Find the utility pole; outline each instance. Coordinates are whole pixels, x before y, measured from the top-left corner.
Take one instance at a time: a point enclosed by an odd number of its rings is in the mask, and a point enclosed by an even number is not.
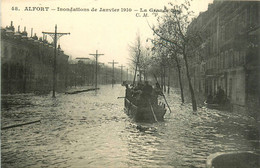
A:
[[[54,45],[54,55],[53,70],[53,93],[52,97],[55,98],[56,82],[56,55],[57,45],[57,41],[61,36],[65,35],[69,35],[71,33],[57,33],[57,25],[55,25],[55,32],[42,32],[44,36],[44,34],[46,34],[50,35],[53,39]]]
[[[105,73],[105,84],[107,84],[107,83],[108,71],[107,73],[108,69],[109,68],[106,68]]]
[[[123,67],[126,67],[122,65],[118,67],[122,68],[121,69],[121,84],[123,80]]]
[[[95,79],[95,89],[97,89],[97,76],[98,62],[98,56],[103,55],[105,54],[98,54],[98,50],[96,50],[96,54],[90,54],[88,55],[93,55],[96,59],[96,66],[95,70],[96,68]]]
[[[114,62],[114,59],[113,62],[109,62],[107,63],[112,64],[113,69],[112,76],[112,88],[114,84],[114,64],[118,64],[118,62]]]

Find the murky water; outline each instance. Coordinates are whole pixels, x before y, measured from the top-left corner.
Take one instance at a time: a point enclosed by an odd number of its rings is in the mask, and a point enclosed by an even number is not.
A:
[[[242,150],[243,151],[254,151],[260,154],[259,145],[259,133],[257,127],[257,122],[252,118],[239,114],[201,108],[200,107],[197,114],[193,114],[189,104],[185,105],[180,105],[179,96],[173,93],[167,96],[167,98],[172,109],[172,113],[167,112],[165,118],[165,122],[155,123],[137,123],[131,120],[123,111],[123,99],[116,99],[120,96],[124,96],[124,88],[121,86],[115,86],[112,90],[111,86],[101,86],[101,88],[97,93],[93,92],[86,92],[73,95],[58,94],[56,99],[52,99],[51,95],[45,96],[24,95],[8,96],[4,96],[1,101],[6,104],[2,104],[2,127],[19,123],[38,120],[42,122],[23,126],[7,129],[1,131],[1,137],[2,167],[117,167],[173,167],[177,168],[188,167],[205,167],[206,158],[211,154],[217,152]],[[136,128],[137,125],[142,125],[142,130]]]

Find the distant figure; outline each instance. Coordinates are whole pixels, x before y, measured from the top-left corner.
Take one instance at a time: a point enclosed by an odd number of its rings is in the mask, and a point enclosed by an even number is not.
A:
[[[224,91],[221,87],[220,85],[218,88],[217,96],[216,94],[216,100],[218,104],[224,104],[225,102],[225,92]]]

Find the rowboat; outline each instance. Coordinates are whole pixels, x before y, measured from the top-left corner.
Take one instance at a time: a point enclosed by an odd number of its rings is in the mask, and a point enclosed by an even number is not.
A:
[[[256,153],[249,151],[239,151],[235,152],[225,153],[226,152],[220,153],[222,152],[211,154],[207,159],[206,164],[206,168],[259,168],[260,164],[260,155]]]
[[[127,115],[131,118],[132,118],[136,121],[147,122],[153,122],[162,121],[164,120],[164,116],[166,112],[165,104],[161,103],[160,104],[156,103],[151,103],[151,101],[147,99],[148,100],[142,100],[140,104],[140,101],[137,103],[132,100],[132,102],[129,98],[125,97],[124,106],[125,106],[124,110]]]

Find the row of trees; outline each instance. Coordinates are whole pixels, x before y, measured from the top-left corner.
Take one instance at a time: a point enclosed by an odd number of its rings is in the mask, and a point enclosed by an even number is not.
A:
[[[192,105],[193,111],[197,111],[197,105],[194,91],[191,80],[190,73],[190,62],[194,56],[192,50],[200,45],[201,45],[202,37],[200,31],[193,29],[192,33],[188,29],[191,21],[189,17],[192,13],[190,10],[190,1],[185,1],[184,3],[176,5],[171,3],[169,3],[168,7],[165,7],[165,13],[157,18],[158,23],[157,26],[153,26],[149,25],[155,36],[151,39],[147,39],[146,42],[151,41],[152,46],[148,47],[145,47],[141,45],[140,35],[138,35],[135,43],[130,46],[130,51],[132,58],[132,65],[135,65],[135,69],[139,72],[139,77],[143,76],[144,81],[148,75],[154,76],[155,75],[161,75],[161,85],[166,92],[165,81],[166,67],[168,67],[169,73],[171,68],[177,70],[179,81],[180,90],[182,103],[184,103],[183,83],[187,82],[189,89]],[[183,82],[182,75],[182,71],[186,73],[186,80]],[[170,76],[168,72],[168,83]]]
[[[68,82],[67,86],[71,87],[76,86],[90,85],[94,85],[95,83],[96,68],[96,64],[94,60],[83,61],[81,60],[70,60],[68,69],[66,70],[67,72],[68,77],[67,82]],[[98,64],[97,71],[97,75],[98,81],[97,79],[98,84],[112,84],[112,79],[113,80],[113,84],[118,83],[122,83],[122,81],[129,79],[131,79],[132,75],[125,70],[120,71],[122,70],[118,67],[119,68],[115,67],[114,70],[111,66],[103,64]],[[114,79],[113,78],[114,75]]]

